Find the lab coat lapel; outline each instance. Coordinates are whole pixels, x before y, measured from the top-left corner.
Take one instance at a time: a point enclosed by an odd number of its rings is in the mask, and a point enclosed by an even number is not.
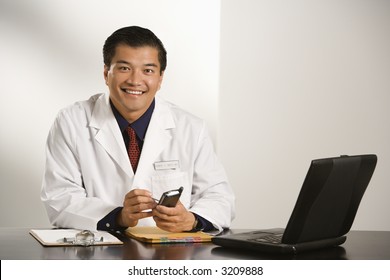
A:
[[[169,143],[172,137],[171,133],[171,129],[175,128],[175,123],[171,111],[166,103],[158,98],[156,98],[156,104],[145,138],[145,140],[142,151],[139,164],[137,169],[136,176],[137,178],[137,174],[147,174],[153,165],[156,159],[161,153],[164,149]]]
[[[93,127],[97,129],[97,133],[95,135],[96,140],[116,162],[126,174],[130,177],[134,176],[123,140],[121,133],[115,118],[110,107],[108,94],[106,94],[101,96],[97,101],[91,117],[90,127]]]

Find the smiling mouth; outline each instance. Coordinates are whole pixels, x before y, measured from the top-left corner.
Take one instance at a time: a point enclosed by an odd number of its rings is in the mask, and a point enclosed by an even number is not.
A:
[[[127,94],[136,95],[141,95],[145,92],[142,91],[132,90],[127,89],[123,89],[121,90]]]

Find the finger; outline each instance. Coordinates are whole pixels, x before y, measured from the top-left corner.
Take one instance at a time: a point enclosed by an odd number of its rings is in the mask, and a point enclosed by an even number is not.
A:
[[[156,217],[154,217],[154,219],[156,223],[157,227],[158,227],[163,230],[171,232],[180,232],[182,231],[178,225],[177,223],[167,222],[169,221],[161,220],[160,218]]]
[[[161,228],[169,228],[173,223],[169,221],[162,219],[156,216],[153,217],[153,218],[156,223],[157,226]]]
[[[152,216],[152,212],[150,211],[148,212],[140,212],[135,214],[131,214],[136,216],[138,220],[141,219],[147,218]]]
[[[177,215],[181,212],[175,207],[168,207],[160,205],[157,205],[155,209],[159,212],[159,213],[164,214],[168,216],[172,216]]]
[[[128,209],[126,209],[124,213],[128,219],[133,220],[137,220],[147,218],[152,216],[152,212],[151,211],[145,212],[147,211],[141,212],[132,212]]]
[[[183,219],[183,216],[175,215],[169,215],[153,210],[153,212],[152,212],[155,219],[160,223],[174,224],[181,223]]]
[[[152,195],[150,191],[143,189],[135,189],[131,191],[126,194],[125,199],[136,197],[138,196],[142,196],[151,197]]]
[[[181,215],[188,211],[187,210],[179,201],[178,204],[174,207],[168,207],[161,205],[157,205],[155,209],[161,213],[165,214],[169,216]]]
[[[157,208],[153,209],[152,212],[153,216],[154,216],[162,220],[166,220],[169,219],[169,216],[157,210]]]
[[[126,208],[126,206],[134,206],[140,204],[148,204],[152,206],[150,207],[154,207],[156,206],[156,202],[153,199],[153,198],[146,196],[134,196],[136,197],[126,198],[125,199],[123,204]]]
[[[147,210],[151,210],[150,211],[155,208],[156,205],[155,202],[152,201],[148,203],[141,203],[133,204],[135,205],[125,203],[124,208],[126,208],[129,213],[134,213],[143,212]]]
[[[175,210],[175,208],[163,206],[161,205],[157,205],[153,210],[156,216],[157,216],[163,219],[168,219],[171,217],[178,216],[180,213],[180,211]]]

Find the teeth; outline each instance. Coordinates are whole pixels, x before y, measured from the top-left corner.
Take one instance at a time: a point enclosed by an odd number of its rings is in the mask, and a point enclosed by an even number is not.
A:
[[[140,95],[142,94],[142,91],[137,91],[129,90],[125,90],[125,92],[129,94]]]

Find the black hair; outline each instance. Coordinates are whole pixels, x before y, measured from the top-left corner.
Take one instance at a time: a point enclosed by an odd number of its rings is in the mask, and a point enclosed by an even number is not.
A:
[[[160,74],[166,69],[167,63],[167,53],[162,42],[153,32],[148,29],[137,26],[130,26],[128,27],[124,27],[115,31],[114,33],[107,38],[103,47],[103,55],[104,63],[108,68],[111,65],[112,59],[115,55],[115,50],[117,46],[122,44],[127,45],[134,48],[147,46],[152,47],[157,49],[158,53],[158,58],[160,65]]]

